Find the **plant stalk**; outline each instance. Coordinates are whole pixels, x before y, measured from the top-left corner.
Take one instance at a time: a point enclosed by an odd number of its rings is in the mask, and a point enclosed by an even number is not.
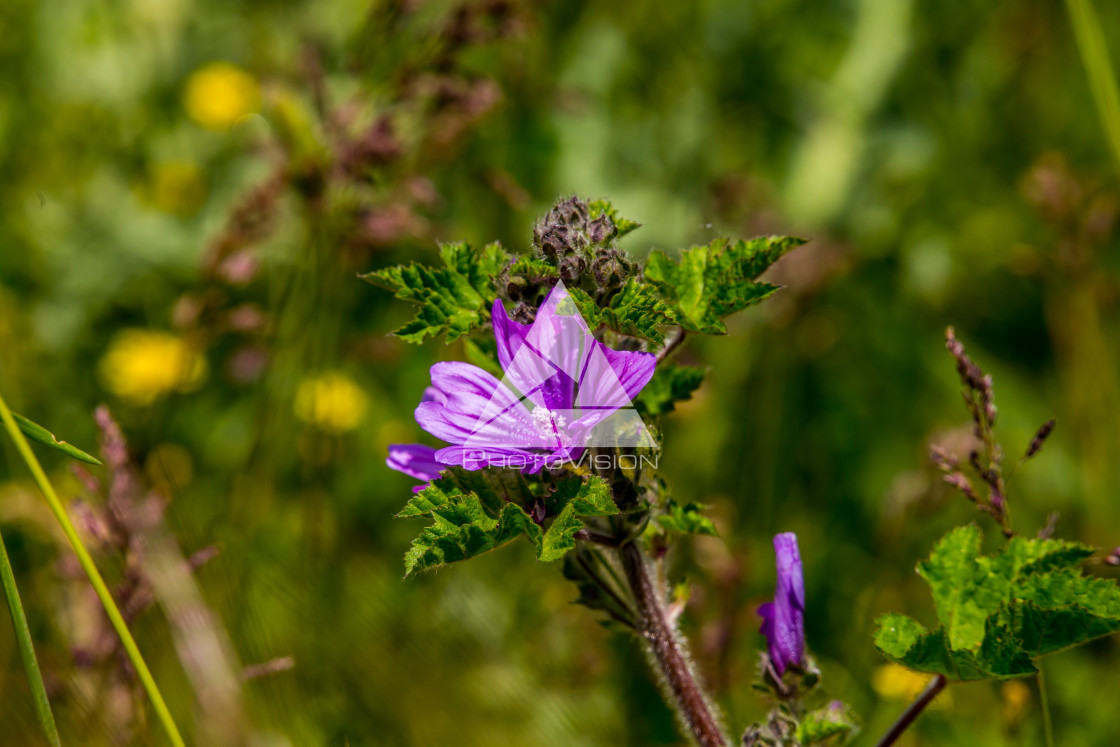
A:
[[[54,747],[61,747],[60,740],[36,656],[26,617],[20,599],[15,578],[2,537],[0,537],[0,578],[12,621],[17,643],[33,699],[35,711],[46,739]]]
[[[663,594],[652,574],[643,552],[635,542],[628,542],[618,550],[638,611],[638,633],[646,642],[648,650],[664,678],[666,688],[680,717],[697,743],[702,747],[726,747],[728,743],[696,673],[688,660],[683,641],[670,620],[664,603]]]
[[[1086,70],[1092,93],[1105,134],[1114,157],[1116,166],[1120,170],[1120,93],[1111,63],[1104,33],[1098,16],[1090,0],[1065,0],[1076,41]]]
[[[921,713],[947,685],[947,678],[942,675],[937,675],[929,683],[923,691],[917,698],[903,713],[884,736],[877,742],[877,747],[887,747],[895,742],[917,718]]]
[[[1040,665],[1036,677],[1043,720],[1044,734],[1047,747],[1054,747],[1054,741],[1052,720],[1043,671]]]
[[[121,640],[123,647],[152,703],[153,709],[164,728],[171,743],[177,747],[186,747],[154,679],[113,597],[41,466],[12,416],[6,403],[0,395],[0,418],[53,513],[68,539],[83,570],[86,574],[104,609],[106,614]]]

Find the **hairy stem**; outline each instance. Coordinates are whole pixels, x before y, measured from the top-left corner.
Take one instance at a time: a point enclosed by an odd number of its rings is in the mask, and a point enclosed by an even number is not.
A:
[[[728,744],[709,701],[687,657],[683,643],[668,615],[661,590],[655,581],[643,552],[635,542],[628,542],[620,548],[619,552],[637,608],[639,616],[637,632],[646,642],[648,650],[664,678],[666,688],[680,717],[697,743],[702,747],[724,747]]]
[[[920,714],[935,698],[944,688],[947,684],[947,679],[942,675],[937,675],[929,683],[923,691],[917,698],[896,721],[885,735],[877,742],[877,747],[887,747],[895,742],[917,718]]]
[[[0,578],[15,632],[16,639],[34,703],[35,711],[47,741],[54,747],[60,747],[60,740],[36,656],[27,621],[19,596],[13,571],[2,538],[0,538]]]
[[[41,466],[12,416],[4,400],[0,395],[0,416],[6,429],[67,538],[102,605],[106,614],[121,640],[123,647],[152,703],[153,707],[171,742],[176,747],[186,747],[149,669],[113,597]]]

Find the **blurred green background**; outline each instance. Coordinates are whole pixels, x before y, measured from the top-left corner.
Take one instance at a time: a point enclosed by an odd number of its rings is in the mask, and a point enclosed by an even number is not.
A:
[[[853,703],[871,743],[922,684],[885,664],[870,642],[876,615],[892,609],[931,621],[932,603],[912,568],[946,528],[980,518],[926,466],[929,443],[958,437],[966,418],[942,334],[949,323],[994,379],[1008,461],[1013,463],[1041,421],[1059,418],[1048,448],[1010,482],[1015,526],[1030,534],[1056,509],[1059,535],[1110,548],[1120,543],[1120,282],[1117,176],[1063,4],[1047,0],[935,3],[887,0],[566,3],[312,2],[5,0],[0,16],[0,389],[13,408],[90,451],[98,443],[92,409],[106,402],[123,426],[143,482],[168,500],[165,521],[182,553],[219,548],[194,579],[228,639],[227,664],[278,670],[242,682],[237,740],[259,745],[682,745],[634,642],[600,628],[555,568],[535,563],[526,544],[402,583],[402,555],[419,525],[394,519],[413,482],[383,466],[387,444],[422,439],[411,417],[434,359],[463,357],[459,346],[410,347],[388,336],[411,311],[355,275],[404,260],[434,261],[437,239],[527,247],[532,221],[560,195],[604,196],[645,227],[623,242],[636,253],[704,242],[717,235],[796,234],[812,240],[773,270],[787,290],[732,321],[729,337],[690,341],[685,356],[712,366],[706,386],[670,419],[662,461],[679,497],[713,504],[723,536],[680,549],[672,567],[694,587],[682,625],[735,733],[763,712],[750,686],[760,641],[754,609],[773,592],[772,533],[797,531],[806,567],[809,647],[821,661],[829,691]],[[11,553],[65,744],[162,744],[142,697],[113,653],[91,663],[75,653],[101,622],[25,469],[7,442],[0,463],[0,529]],[[1036,683],[959,685],[906,736],[907,745],[1043,744]],[[1114,638],[1045,660],[1058,744],[1116,744],[1113,701],[1120,655]],[[205,745],[212,712],[179,658],[167,617],[157,607],[140,614],[132,627],[190,741]],[[0,623],[0,745],[38,744],[40,739],[10,626]],[[64,497],[98,505],[57,455],[42,454]],[[115,585],[128,580],[128,551],[103,546],[96,558]],[[1101,25],[1113,50],[1120,50],[1120,6],[1100,2]]]

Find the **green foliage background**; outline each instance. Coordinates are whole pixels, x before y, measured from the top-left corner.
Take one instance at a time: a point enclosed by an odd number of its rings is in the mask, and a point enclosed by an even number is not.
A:
[[[168,522],[186,552],[217,543],[222,553],[196,576],[245,665],[291,655],[294,669],[245,683],[247,710],[262,745],[674,745],[682,742],[636,647],[569,603],[578,591],[522,541],[467,564],[403,581],[403,555],[418,526],[391,518],[406,503],[413,482],[383,466],[386,444],[421,438],[410,417],[435,358],[465,358],[462,343],[416,347],[385,336],[410,318],[411,308],[355,276],[403,261],[437,262],[436,239],[526,247],[533,219],[563,193],[605,198],[644,226],[622,242],[635,253],[706,243],[717,235],[789,234],[810,238],[767,277],[788,287],[765,304],[730,319],[728,337],[691,341],[686,360],[712,369],[702,389],[669,417],[662,462],[680,500],[712,504],[722,538],[700,537],[674,564],[695,586],[682,625],[731,725],[738,730],[762,712],[750,685],[759,639],[754,608],[773,592],[772,534],[796,530],[805,561],[808,639],[832,690],[864,716],[864,739],[881,731],[905,705],[876,691],[875,618],[903,611],[931,628],[937,619],[915,565],[948,528],[979,517],[925,466],[929,439],[966,421],[941,332],[950,323],[994,380],[1010,460],[1050,415],[1060,423],[1047,448],[1010,485],[1016,527],[1031,535],[1057,509],[1060,536],[1109,549],[1120,542],[1120,371],[1120,245],[1111,231],[1120,189],[1063,5],[1042,0],[936,3],[891,0],[556,3],[518,7],[514,38],[467,51],[462,67],[498,85],[502,99],[441,152],[426,147],[411,166],[438,194],[415,227],[361,255],[343,250],[331,207],[316,215],[290,196],[283,204],[256,282],[243,293],[275,321],[265,343],[273,364],[260,382],[239,385],[226,371],[236,341],[217,337],[205,348],[211,374],[200,389],[139,405],[113,397],[96,370],[120,329],[172,329],[176,301],[202,283],[201,259],[240,195],[269,174],[268,135],[296,140],[272,110],[223,132],[200,128],[181,103],[188,77],[203,64],[225,59],[307,109],[312,94],[301,56],[308,42],[320,51],[328,91],[381,106],[390,79],[420,54],[451,6],[424,3],[408,33],[382,33],[376,20],[400,7],[343,0],[300,3],[8,0],[0,10],[0,386],[13,407],[86,451],[96,445],[92,407],[107,401],[125,429],[139,464],[156,477],[168,443],[191,466],[172,479]],[[112,716],[81,708],[68,689],[79,679],[61,621],[72,615],[61,547],[15,453],[6,444],[0,464],[0,517],[66,744],[114,744]],[[1059,744],[1112,744],[1119,654],[1115,638],[1044,661]],[[1036,689],[1020,715],[997,682],[954,685],[951,705],[922,717],[910,745],[1042,744]],[[357,430],[326,436],[294,417],[297,383],[324,370],[344,370],[369,396],[369,411]],[[196,707],[158,609],[139,617],[136,634],[179,722],[191,733]],[[0,744],[35,744],[37,729],[9,626],[0,623]],[[192,164],[202,191],[168,206],[152,196],[157,173],[168,162]],[[1120,7],[1100,2],[1101,26],[1120,60]],[[80,493],[59,455],[42,454],[66,498]]]

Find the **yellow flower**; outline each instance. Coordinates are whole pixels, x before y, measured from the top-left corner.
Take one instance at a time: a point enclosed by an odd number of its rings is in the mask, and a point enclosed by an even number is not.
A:
[[[1019,679],[1013,679],[1005,682],[1001,688],[1003,717],[1006,723],[1013,725],[1019,722],[1031,697],[1030,688]]]
[[[893,662],[877,668],[872,674],[872,686],[879,695],[886,698],[909,701],[915,699],[926,687],[933,676],[912,671]],[[947,707],[951,702],[950,694],[944,690],[933,703],[931,707]]]
[[[368,397],[348,376],[339,372],[329,372],[317,377],[306,379],[299,384],[294,403],[295,413],[300,419],[325,431],[338,433],[356,429],[365,416],[368,405]]]
[[[135,329],[121,332],[112,341],[100,362],[99,369],[104,385],[114,394],[141,404],[149,404],[157,398],[172,391],[191,391],[201,385],[207,373],[206,360],[179,337],[162,331]]]
[[[255,78],[236,66],[223,62],[215,62],[204,66],[192,73],[187,82],[183,102],[189,116],[202,126],[214,130],[228,130],[240,117],[258,111],[260,96],[259,86]]]

